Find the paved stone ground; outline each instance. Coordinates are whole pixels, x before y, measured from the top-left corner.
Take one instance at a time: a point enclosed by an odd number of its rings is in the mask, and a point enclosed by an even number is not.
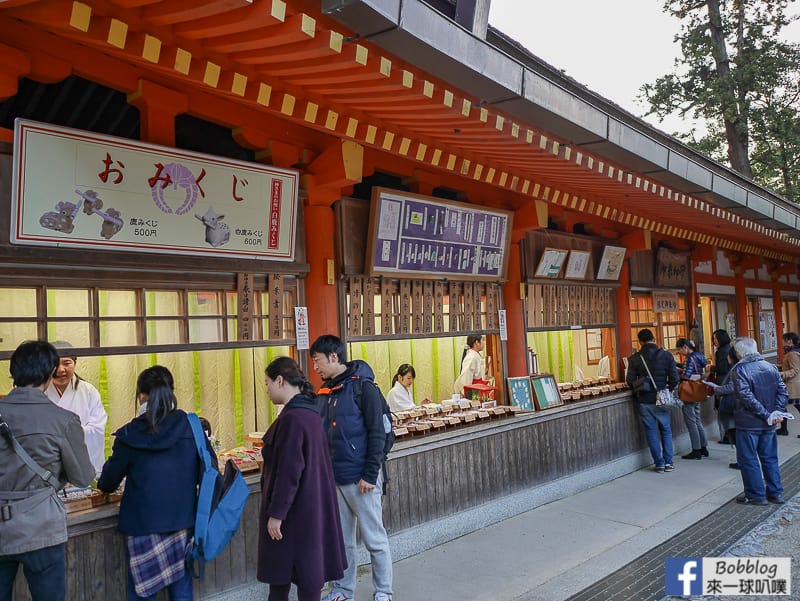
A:
[[[726,550],[721,556],[732,557],[792,557],[792,572],[791,597],[781,596],[757,597],[761,599],[800,599],[800,496],[795,496],[784,506]],[[692,599],[712,599],[716,601],[740,601],[745,599],[752,600],[757,598],[753,596],[709,596],[704,597],[692,597]],[[662,601],[676,601],[688,599],[685,597],[666,596]]]

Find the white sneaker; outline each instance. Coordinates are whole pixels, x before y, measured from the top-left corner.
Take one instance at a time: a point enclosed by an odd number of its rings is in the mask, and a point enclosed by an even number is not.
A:
[[[321,599],[321,601],[353,601],[353,599],[345,597],[342,593],[335,591],[331,591],[330,593]]]
[[[389,595],[385,593],[380,592],[376,592],[373,597],[373,601],[392,601],[392,597]]]

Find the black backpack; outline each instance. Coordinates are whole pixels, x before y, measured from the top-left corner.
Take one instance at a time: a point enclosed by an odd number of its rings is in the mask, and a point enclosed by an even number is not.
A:
[[[353,388],[354,400],[360,411],[364,414],[362,391],[364,383],[374,388],[378,395],[382,403],[383,425],[386,436],[384,446],[384,453],[383,457],[384,471],[385,473],[385,462],[392,448],[395,441],[395,435],[392,426],[392,413],[386,400],[379,387],[371,380],[366,380],[357,376],[353,376]]]
[[[386,466],[386,461],[395,441],[395,435],[392,426],[392,413],[386,400],[379,387],[371,380],[366,380],[357,376],[353,376],[352,381],[354,400],[361,413],[364,414],[363,401],[363,387],[365,384],[374,388],[378,395],[382,404],[383,424],[385,435],[385,439],[383,453],[383,458],[381,466],[383,477],[383,485],[382,494],[386,495],[389,481],[388,472]]]

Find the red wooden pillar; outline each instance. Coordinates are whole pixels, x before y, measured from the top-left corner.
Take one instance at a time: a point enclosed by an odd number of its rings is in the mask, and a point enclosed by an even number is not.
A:
[[[747,308],[746,283],[743,273],[745,271],[740,267],[736,267],[734,280],[735,286],[736,308],[736,322],[737,336],[748,336]]]
[[[521,244],[524,233],[515,232],[510,245],[508,267],[508,280],[503,289],[508,339],[506,343],[508,376],[523,376],[528,374],[527,361],[527,340],[524,315],[525,307],[522,297],[522,287],[524,283],[522,275]]]
[[[173,90],[145,80],[139,80],[139,90],[128,95],[128,102],[139,109],[140,115],[140,139],[156,144],[173,147],[175,146],[175,118],[178,114],[185,113],[188,108],[188,101],[185,95]]]
[[[630,282],[629,261],[624,261],[620,274],[619,285],[616,290],[617,330],[619,341],[619,357],[618,372],[620,375],[618,379],[623,379],[625,374],[624,364],[622,358],[630,356],[634,351],[631,338],[630,299]]]
[[[307,259],[310,269],[306,279],[306,300],[309,316],[309,337],[311,344],[320,335],[327,334],[342,335],[339,331],[337,291],[334,261],[336,228],[334,211],[330,205],[306,204],[304,214]]]
[[[780,283],[777,277],[774,276],[772,286],[774,312],[778,351],[778,361],[782,360],[784,354],[782,340],[782,336],[785,330],[782,312],[783,312],[782,300]]]

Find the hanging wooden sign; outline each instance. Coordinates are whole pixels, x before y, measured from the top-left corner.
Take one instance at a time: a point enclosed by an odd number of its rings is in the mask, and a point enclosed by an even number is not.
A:
[[[282,322],[283,318],[282,305],[284,289],[284,279],[283,275],[277,274],[272,274],[269,278],[269,288],[268,292],[269,304],[269,339],[278,339],[282,338],[283,331]]]
[[[658,249],[656,260],[656,285],[660,287],[688,288],[690,284],[690,254],[686,253],[676,252],[664,247]]]
[[[249,341],[253,339],[253,321],[254,309],[253,274],[241,272],[237,274],[237,298],[238,302],[237,319],[237,336],[239,341]]]
[[[294,261],[299,172],[291,170],[150,144],[143,142],[19,119],[15,123],[14,165],[11,196],[10,243],[103,250],[217,256],[284,261]]]
[[[374,188],[371,208],[370,225],[365,264],[369,273],[391,275],[406,274],[412,277],[457,277],[462,280],[497,280],[506,278],[513,212],[488,208],[382,188]]]

